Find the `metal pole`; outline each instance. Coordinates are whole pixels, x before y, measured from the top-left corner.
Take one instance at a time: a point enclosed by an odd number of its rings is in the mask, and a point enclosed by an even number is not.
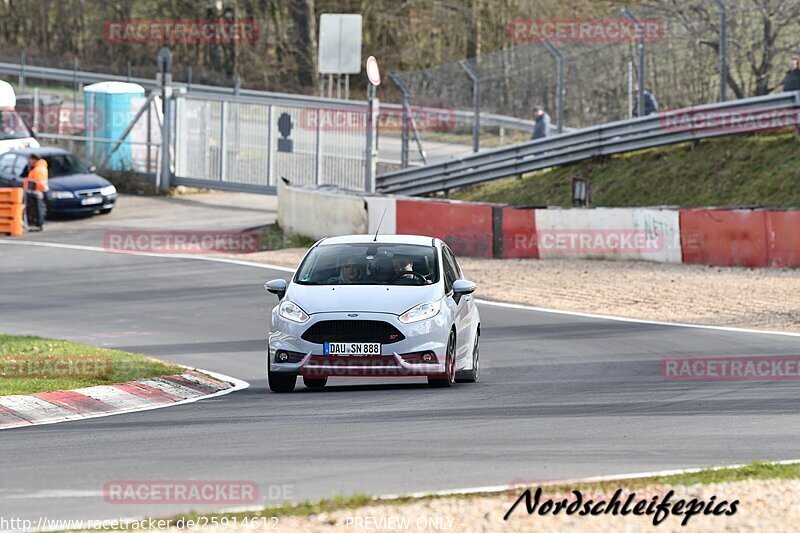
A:
[[[472,82],[473,110],[474,117],[473,120],[473,152],[478,152],[480,145],[480,77],[469,64],[466,60],[460,60],[459,64],[470,78]]]
[[[192,87],[192,83],[193,71],[191,66],[190,65],[187,69],[187,78],[188,76],[187,83],[187,92],[190,92]]]
[[[39,107],[39,89],[37,86],[33,91],[33,96],[34,100],[33,104],[33,108],[32,129],[37,132],[38,126],[39,119],[38,121],[40,111]]]
[[[241,82],[241,80],[240,75],[237,74],[235,78],[234,91],[234,95],[238,96],[240,92]]]
[[[267,172],[268,186],[274,186],[273,173],[273,164],[275,155],[273,149],[273,125],[274,123],[273,106],[269,104],[268,109],[268,117],[267,140],[268,151]]]
[[[726,101],[727,73],[726,59],[727,47],[727,10],[725,5],[722,0],[712,0],[719,10],[720,18],[719,43],[719,50],[718,48],[719,58],[720,86],[720,102]]]
[[[222,100],[221,105],[220,142],[219,172],[220,181],[225,181],[227,160],[226,153],[227,135],[226,126],[228,102]]]
[[[316,111],[316,143],[315,166],[315,183],[317,186],[321,185],[322,171],[322,130],[321,126],[322,116],[322,109],[319,107]]]
[[[546,40],[542,42],[548,50],[554,57],[556,61],[557,78],[556,95],[558,133],[563,133],[564,115],[564,58],[562,52],[550,42]]]
[[[127,64],[127,82],[130,83],[132,78],[132,65],[131,61],[128,61]]]
[[[161,86],[161,92],[163,119],[161,133],[161,166],[159,176],[159,189],[163,192],[168,192],[171,180],[170,147],[171,109],[170,101],[172,94],[172,88],[170,87],[172,80],[171,68],[172,64],[172,55],[168,48],[164,47],[159,50],[157,63],[159,72],[157,78]]]
[[[25,89],[25,62],[26,58],[24,50],[23,52],[20,52],[20,71],[18,84],[19,86],[19,90],[22,91]]]
[[[73,94],[72,103],[72,121],[75,121],[77,105],[77,95],[78,87],[77,74],[78,62],[77,57],[73,57],[73,63],[72,90]]]
[[[146,137],[146,147],[147,151],[146,158],[146,171],[148,174],[151,170],[151,143],[152,139],[151,134],[152,120],[151,116],[152,112],[152,103],[148,103],[147,107],[146,126],[147,130]]]
[[[375,193],[375,169],[376,158],[374,157],[375,143],[374,130],[375,126],[373,112],[373,107],[375,98],[376,88],[370,81],[367,85],[367,121],[365,165],[365,183],[364,188],[367,193]]]
[[[633,68],[632,63],[630,60],[627,64],[627,118],[630,119],[632,118],[633,110],[632,87],[633,89]]]
[[[403,94],[403,112],[401,136],[401,168],[407,168],[409,160],[409,119],[410,113],[409,96],[409,92],[406,86],[400,80],[394,71],[388,73],[390,79],[396,84]]]
[[[623,8],[621,12],[636,25],[638,37],[637,50],[638,48],[638,83],[639,87],[638,102],[638,111],[637,115],[640,117],[645,116],[645,98],[644,94],[646,89],[645,78],[646,73],[645,68],[645,51],[644,32],[640,22],[627,8]]]

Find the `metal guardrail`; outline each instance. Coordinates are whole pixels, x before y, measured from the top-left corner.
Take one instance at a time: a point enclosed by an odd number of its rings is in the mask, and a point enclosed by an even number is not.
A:
[[[184,92],[187,97],[195,96],[201,98],[212,99],[216,98],[229,100],[235,96],[241,103],[256,103],[332,109],[366,112],[366,101],[338,99],[296,94],[244,89],[237,90],[233,87],[178,83],[173,81],[172,88]],[[136,83],[149,90],[157,89],[156,78],[142,78],[78,70],[53,68],[4,62],[0,62],[0,75],[50,80],[76,84],[88,84],[106,81],[116,81]],[[483,126],[530,132],[533,127],[534,121],[510,116],[499,115],[488,113],[480,113],[480,119]],[[452,113],[459,122],[471,123],[474,117],[473,111],[453,110],[445,110]],[[402,112],[402,104],[381,103],[381,107],[396,112]]]
[[[756,112],[769,114],[778,111],[791,111],[800,113],[800,92],[789,92],[669,111],[640,118],[603,124],[537,140],[460,157],[444,162],[391,172],[377,176],[377,192],[419,195],[443,191],[588,159],[596,156],[609,155],[689,141],[775,128],[774,123],[752,127],[721,127],[712,120],[698,123],[698,117],[725,117],[727,112],[732,117]],[[681,116],[694,117],[694,124],[686,127],[671,127],[670,120]],[[796,115],[792,125],[800,125],[800,119]]]

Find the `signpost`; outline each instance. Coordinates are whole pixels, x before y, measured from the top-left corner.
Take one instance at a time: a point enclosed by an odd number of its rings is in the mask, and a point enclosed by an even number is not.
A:
[[[371,193],[375,192],[375,179],[377,155],[376,144],[376,128],[379,109],[379,101],[376,97],[376,89],[381,81],[380,73],[377,61],[374,56],[369,56],[366,62],[366,71],[369,82],[367,88],[367,124],[365,168],[365,191]]]
[[[349,99],[349,75],[361,73],[362,20],[362,16],[358,14],[321,14],[320,19],[319,46],[318,55],[318,71],[322,74],[328,76],[327,96],[332,97],[333,74],[337,75],[337,88],[336,97],[341,98],[341,88],[342,75],[345,75],[345,99]],[[323,79],[320,93],[324,96],[324,81]]]

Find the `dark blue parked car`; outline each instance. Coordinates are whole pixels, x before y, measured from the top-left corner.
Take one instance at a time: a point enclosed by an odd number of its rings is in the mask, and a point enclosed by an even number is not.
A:
[[[36,153],[47,161],[49,174],[49,190],[46,194],[47,209],[49,214],[71,214],[99,212],[105,214],[111,212],[117,200],[117,191],[111,183],[93,172],[94,168],[86,168],[74,154],[59,148],[42,147],[36,148],[15,149],[0,155],[0,187],[21,187],[27,171],[27,161],[30,153]]]

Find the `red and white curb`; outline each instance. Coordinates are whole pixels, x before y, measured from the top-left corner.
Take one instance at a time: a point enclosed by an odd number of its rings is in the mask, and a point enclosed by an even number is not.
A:
[[[93,418],[154,409],[194,402],[199,400],[226,394],[249,387],[247,382],[212,372],[189,369],[182,374],[143,379],[119,384],[95,386],[66,391],[43,392],[30,395],[20,395],[0,396],[0,430],[63,422],[71,420]]]

